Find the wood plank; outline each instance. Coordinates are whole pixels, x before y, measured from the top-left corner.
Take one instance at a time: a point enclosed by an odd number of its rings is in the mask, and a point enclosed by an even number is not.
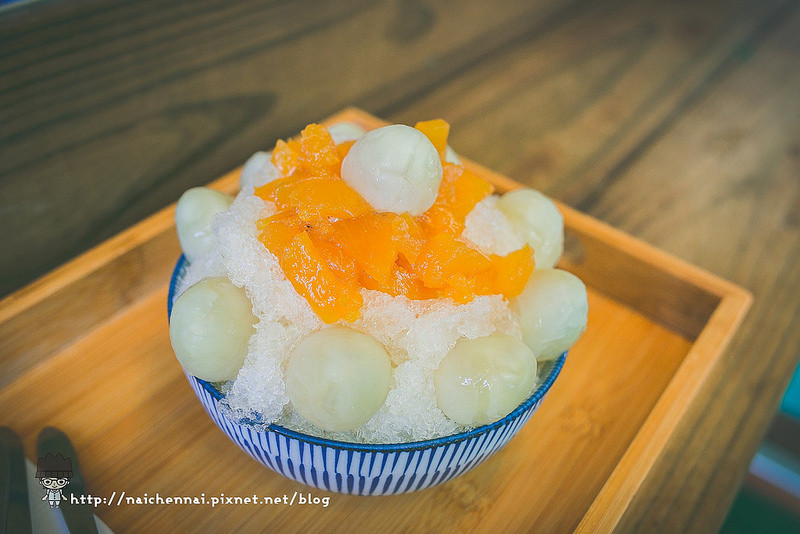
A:
[[[0,388],[83,336],[100,322],[161,287],[171,273],[172,265],[168,259],[175,258],[181,253],[174,227],[174,207],[169,207],[101,244],[73,261],[62,266],[28,286],[0,300],[0,337],[3,347],[3,357],[0,361]],[[227,175],[211,186],[229,194],[238,190],[238,170]]]
[[[730,2],[648,2],[594,2],[555,20],[540,32],[533,32],[478,64],[452,78],[387,117],[395,121],[415,122],[419,117],[442,116],[452,124],[452,145],[455,150],[512,179],[538,189],[581,210],[604,191],[607,175],[636,155],[651,141],[651,136],[682,110],[683,100],[709,89],[708,74],[726,62],[744,41],[774,24],[794,5],[786,0]]]
[[[534,525],[546,531],[567,531],[585,523],[615,525],[653,466],[663,458],[665,444],[713,367],[747,306],[747,295],[732,285],[563,206],[568,231],[588,249],[601,252],[580,255],[574,264],[596,282],[639,275],[646,282],[637,286],[643,294],[621,303],[590,284],[590,315],[588,330],[570,353],[569,364],[549,395],[547,404],[504,451],[464,477],[425,492],[395,497],[391,513],[376,499],[333,495],[339,507],[334,518],[308,508],[299,513],[264,507],[244,513],[232,506],[202,516],[208,528],[245,528],[257,520],[261,527],[326,530],[340,524],[359,524],[369,530],[433,528],[450,533],[470,528],[520,530]],[[0,424],[12,424],[31,445],[40,427],[50,424],[65,428],[91,464],[84,467],[93,493],[107,496],[116,491],[139,496],[155,488],[163,495],[251,495],[254,490],[270,496],[309,490],[260,468],[252,469],[252,461],[214,428],[187,386],[169,345],[164,309],[166,274],[160,286],[151,290],[152,276],[131,279],[127,290],[141,297],[109,317],[93,314],[94,324],[79,338],[67,339],[48,352],[41,351],[34,329],[23,336],[32,351],[47,355],[0,390],[0,404],[13,407],[0,415]],[[109,269],[124,268],[126,257],[152,255],[149,261],[171,266],[173,259],[154,246],[171,228],[171,209],[167,209],[53,273],[28,290],[0,303],[1,316],[13,320],[14,313],[28,314],[72,297],[71,287],[107,292]],[[160,530],[166,525],[197,526],[197,515],[191,507],[113,505],[100,514],[112,527]],[[719,303],[711,314],[686,313],[666,289],[689,287],[705,301]],[[518,185],[467,160],[469,168],[493,181],[501,191]],[[688,328],[700,334],[691,340],[663,326],[659,319],[668,325],[701,322]],[[379,122],[358,110],[346,110],[338,118],[354,118],[370,129]],[[234,190],[237,176],[233,171],[214,185],[221,190]],[[615,258],[616,269],[608,269],[606,255]],[[612,253],[616,247],[626,247],[626,253]],[[156,457],[150,443],[159,443]],[[590,515],[600,509],[599,520]]]
[[[749,302],[750,296],[737,287],[708,272],[704,271],[599,222],[557,201],[555,201],[564,217],[566,227],[564,255],[558,265],[576,274],[588,284],[598,287],[605,293],[693,340],[697,338],[725,298]],[[517,189],[521,185],[482,166],[467,160],[465,166],[476,172],[491,178],[501,191]],[[646,285],[649,291],[645,292],[636,289]]]
[[[460,2],[458,9],[442,3],[348,0],[334,3],[292,2],[129,2],[117,1],[84,2],[49,13],[47,3],[1,13],[0,83],[0,198],[10,199],[1,204],[5,230],[0,236],[0,296],[18,287],[169,204],[191,186],[205,184],[244,162],[252,153],[300,130],[305,125],[369,95],[373,107],[387,106],[401,97],[389,89],[402,83],[403,92],[436,85],[454,69],[458,69],[536,27],[553,12],[571,5],[551,0],[505,2],[503,10],[476,0]],[[436,64],[442,56],[452,56],[445,70]]]
[[[167,523],[173,528],[194,528],[199,521],[210,529],[241,529],[257,524],[266,529],[324,531],[336,524],[357,524],[368,531],[396,529],[418,530],[422,525],[446,533],[492,525],[515,531],[533,523],[548,531],[572,529],[593,500],[690,347],[690,342],[592,290],[590,327],[540,412],[502,453],[468,475],[432,490],[398,497],[364,498],[328,494],[291,482],[256,464],[215,428],[186,383],[169,345],[165,316],[166,292],[163,287],[100,324],[83,339],[60,351],[0,391],[0,404],[9,407],[0,414],[0,424],[11,424],[23,437],[27,450],[32,450],[37,431],[44,425],[57,425],[69,433],[81,458],[90,493],[107,496],[114,491],[130,494],[206,495],[282,495],[296,490],[331,496],[331,509],[274,507],[253,509],[230,506],[202,514],[194,507],[134,505],[98,509],[98,513],[114,530],[163,530]],[[539,505],[520,507],[516,495],[524,493]],[[609,354],[628,362],[620,366],[609,365]],[[657,346],[661,354],[656,365],[650,356]]]
[[[622,2],[514,3],[507,16],[476,11],[459,26],[448,25],[437,4],[433,27],[421,1],[404,17],[391,2],[346,3],[354,20],[376,22],[365,68],[345,87],[331,81],[334,70],[318,59],[307,63],[320,77],[298,66],[280,81],[263,76],[265,68],[278,64],[270,49],[306,51],[322,41],[311,34],[281,42],[273,23],[259,16],[289,12],[277,2],[243,14],[220,2],[174,3],[155,11],[145,2],[123,6],[100,1],[48,2],[41,0],[0,14],[0,67],[18,66],[13,76],[0,76],[0,93],[18,82],[15,107],[0,104],[0,137],[7,133],[8,118],[40,125],[57,116],[62,125],[20,135],[13,151],[0,142],[0,217],[7,231],[1,236],[0,283],[12,288],[170,201],[186,187],[206,181],[243,160],[248,153],[347,102],[356,102],[391,119],[411,121],[440,114],[453,121],[455,148],[705,268],[753,289],[758,297],[753,314],[733,349],[725,368],[713,371],[701,396],[708,408],[692,410],[636,497],[619,529],[715,531],[800,352],[793,326],[798,316],[797,229],[799,198],[793,177],[797,177],[797,29],[796,2],[731,0],[691,3]],[[281,94],[269,91],[322,77],[324,90]],[[362,52],[364,41],[340,39],[323,43],[346,56]],[[42,350],[64,350],[84,332],[54,326],[62,340]],[[54,310],[52,317],[80,321],[80,305],[69,314]],[[75,199],[76,183],[94,184],[88,195]],[[0,368],[0,379],[21,373],[25,366]],[[471,34],[455,48],[446,45],[466,28]],[[213,24],[243,37],[223,40]],[[133,261],[131,280],[146,279]],[[9,171],[4,165],[21,162],[29,167]],[[354,28],[343,18],[329,27]],[[100,298],[101,309],[113,310],[113,302]],[[35,335],[38,324],[31,319],[27,330]],[[273,30],[265,42],[256,33]],[[389,32],[388,20],[402,21]]]
[[[0,242],[9,253],[0,259],[0,295],[10,291],[175,200],[188,187],[205,183],[239,164],[251,153],[352,101],[387,118],[415,121],[424,116],[444,115],[454,121],[454,145],[476,159],[574,205],[600,186],[601,176],[627,156],[686,95],[695,90],[733,42],[782,5],[778,2],[719,0],[698,5],[657,3],[505,2],[503,11],[481,1],[460,2],[458,10],[439,4],[376,2],[351,1],[333,9],[283,4],[204,2],[199,5],[176,3],[154,9],[148,3],[86,2],[48,12],[30,7],[3,14],[4,40],[1,52],[0,114],[0,196],[16,199],[4,207],[9,229]],[[505,154],[507,146],[527,148]],[[294,10],[308,16],[289,17]],[[350,75],[342,84],[341,71]]]
[[[796,288],[800,287],[800,182],[796,179],[800,171],[800,60],[800,15],[795,11],[780,22],[775,32],[746,41],[736,52],[736,64],[638,159],[614,177],[602,196],[588,208],[590,213],[753,290],[755,300],[751,316],[745,321],[729,352],[730,361],[725,369],[713,375],[701,395],[705,408],[692,409],[669,445],[671,460],[657,467],[620,525],[622,531],[657,530],[679,532],[706,532],[718,529],[744,474],[744,468],[757,448],[800,357],[800,331],[796,328],[800,307]]]

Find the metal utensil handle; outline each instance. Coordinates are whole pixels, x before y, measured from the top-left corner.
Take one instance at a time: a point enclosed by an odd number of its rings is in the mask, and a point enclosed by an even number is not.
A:
[[[24,451],[21,441],[16,433],[8,427],[0,427],[0,533],[28,533],[32,532],[29,502],[28,498],[27,477]]]

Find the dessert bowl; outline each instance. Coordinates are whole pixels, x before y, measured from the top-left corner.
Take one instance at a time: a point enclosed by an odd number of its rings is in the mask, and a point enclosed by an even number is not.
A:
[[[309,435],[275,424],[263,428],[253,422],[233,420],[221,406],[224,396],[214,384],[186,373],[188,381],[207,413],[222,431],[245,452],[262,464],[290,479],[322,490],[355,495],[391,495],[421,490],[450,480],[470,470],[498,451],[512,439],[538,408],[563,367],[567,352],[554,360],[539,363],[537,385],[529,397],[502,419],[462,432],[430,440],[403,443],[373,444],[337,441]],[[168,315],[171,313],[176,290],[185,274],[189,262],[181,255],[171,278],[168,297]]]

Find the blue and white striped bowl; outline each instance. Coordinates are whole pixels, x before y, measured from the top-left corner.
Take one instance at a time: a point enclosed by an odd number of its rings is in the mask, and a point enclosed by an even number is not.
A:
[[[539,406],[563,367],[566,357],[566,352],[556,360],[539,365],[540,384],[534,392],[512,412],[501,420],[464,432],[440,438],[416,442],[392,444],[365,444],[336,441],[308,435],[274,424],[263,430],[249,424],[231,419],[219,408],[223,395],[213,384],[187,374],[190,385],[207,412],[222,431],[244,451],[259,462],[288,478],[323,490],[356,495],[384,495],[405,493],[427,488],[447,481],[475,467],[507,444],[529,419]],[[185,273],[186,263],[182,255],[175,268],[169,289],[168,310],[170,314],[177,284]]]

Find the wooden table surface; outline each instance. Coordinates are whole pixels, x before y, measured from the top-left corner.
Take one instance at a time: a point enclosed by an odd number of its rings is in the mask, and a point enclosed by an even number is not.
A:
[[[620,531],[712,532],[719,528],[800,356],[800,133],[800,2],[780,0],[715,0],[703,2],[511,0],[504,2],[410,0],[406,1],[269,2],[37,1],[0,10],[0,295],[7,294],[175,200],[186,188],[209,182],[260,150],[345,106],[353,104],[395,123],[442,117],[452,123],[452,147],[468,157],[754,292],[754,305],[720,365],[702,390],[702,408],[688,413],[668,447],[667,459],[659,464],[634,499],[620,526]]]

